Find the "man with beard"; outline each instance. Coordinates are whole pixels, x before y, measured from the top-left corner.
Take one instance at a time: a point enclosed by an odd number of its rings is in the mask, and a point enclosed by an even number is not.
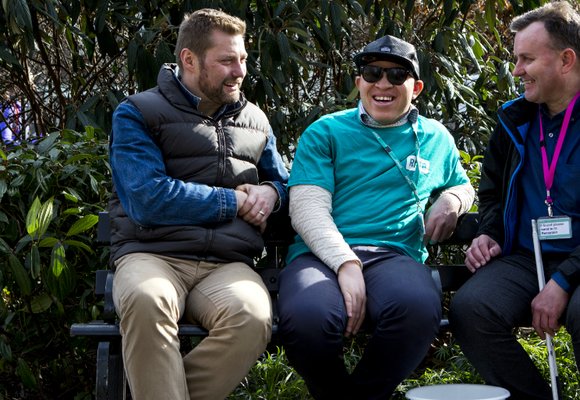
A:
[[[128,97],[114,112],[110,146],[110,160],[113,173],[113,193],[109,206],[111,221],[111,258],[115,271],[113,298],[120,319],[125,369],[133,399],[223,399],[236,387],[265,348],[270,338],[272,314],[269,294],[259,275],[251,267],[254,257],[261,255],[263,248],[262,234],[268,217],[283,207],[287,201],[286,185],[288,174],[277,148],[266,114],[244,98],[239,89],[246,74],[245,22],[218,10],[203,9],[186,16],[180,27],[175,52],[178,64],[162,65],[155,88]],[[180,353],[177,324],[180,319],[199,323],[209,331],[209,336],[183,357]]]

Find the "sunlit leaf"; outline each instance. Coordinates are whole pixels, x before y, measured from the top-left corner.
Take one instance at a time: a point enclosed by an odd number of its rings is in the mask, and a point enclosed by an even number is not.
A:
[[[51,256],[51,269],[52,273],[55,277],[59,277],[63,271],[66,267],[66,257],[65,250],[63,244],[57,243],[53,248]]]
[[[98,215],[86,215],[74,223],[69,230],[66,235],[68,237],[87,231],[98,223]]]
[[[35,198],[27,214],[26,221],[26,225],[27,231],[29,235],[34,237],[40,227],[40,223],[38,219],[38,215],[41,205],[39,198]]]
[[[82,249],[89,253],[94,253],[94,252],[93,248],[92,248],[85,243],[80,241],[74,240],[64,240],[63,243],[64,244],[70,247],[74,247]]]
[[[38,247],[43,248],[51,248],[59,241],[57,238],[53,237],[45,237],[39,242]]]

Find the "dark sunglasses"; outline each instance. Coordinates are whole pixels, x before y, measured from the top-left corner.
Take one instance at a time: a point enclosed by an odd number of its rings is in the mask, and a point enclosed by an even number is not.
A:
[[[396,67],[384,68],[379,66],[373,65],[365,65],[360,68],[360,73],[364,80],[369,83],[375,83],[382,79],[384,73],[386,73],[388,81],[392,84],[397,86],[403,84],[411,73],[409,70],[401,67]]]

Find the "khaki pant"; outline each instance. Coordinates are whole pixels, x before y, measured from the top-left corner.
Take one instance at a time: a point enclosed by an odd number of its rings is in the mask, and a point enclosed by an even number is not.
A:
[[[133,399],[178,400],[223,399],[234,390],[264,350],[270,338],[272,317],[270,296],[259,275],[248,266],[242,263],[222,264],[185,260],[145,253],[133,253],[117,259],[113,290],[113,297],[116,309],[120,317],[124,364]],[[181,319],[191,322],[198,322],[209,331],[209,336],[205,338],[185,356],[181,356],[177,322]]]

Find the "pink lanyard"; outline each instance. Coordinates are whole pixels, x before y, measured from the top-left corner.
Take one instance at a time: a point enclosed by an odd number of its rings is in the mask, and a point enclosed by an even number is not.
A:
[[[567,108],[556,145],[552,160],[552,161],[549,165],[548,162],[542,123],[541,113],[539,114],[540,136],[540,147],[541,151],[543,172],[546,191],[546,198],[545,203],[548,208],[548,216],[553,217],[552,204],[553,206],[553,200],[550,194],[554,179],[556,166],[567,131],[575,103],[580,96],[580,92],[578,92],[571,101]]]

